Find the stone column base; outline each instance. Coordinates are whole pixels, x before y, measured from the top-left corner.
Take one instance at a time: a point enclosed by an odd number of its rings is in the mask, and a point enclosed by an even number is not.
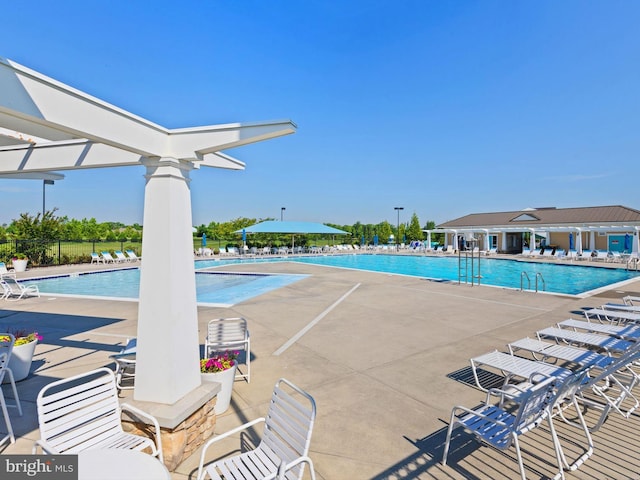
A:
[[[187,458],[193,454],[204,443],[213,436],[216,419],[214,410],[220,385],[216,383],[211,383],[207,385],[205,384],[192,392],[179,402],[173,405],[153,404],[149,402],[138,402],[125,399],[125,401],[156,417],[161,425],[161,435],[164,463],[169,470],[173,471]],[[154,438],[153,427],[133,417],[125,416],[123,418],[123,428],[126,432]]]

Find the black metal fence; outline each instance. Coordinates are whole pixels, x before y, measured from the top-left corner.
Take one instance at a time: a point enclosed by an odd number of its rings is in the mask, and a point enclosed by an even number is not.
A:
[[[139,257],[141,253],[141,242],[95,240],[87,241],[57,240],[53,241],[37,240],[0,240],[0,260],[9,263],[16,256],[26,256],[32,266],[42,266],[87,263],[91,261],[91,252],[97,252],[108,251],[112,253],[116,250],[133,250]]]

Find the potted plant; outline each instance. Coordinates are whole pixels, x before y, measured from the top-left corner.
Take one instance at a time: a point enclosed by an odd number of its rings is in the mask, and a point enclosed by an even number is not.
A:
[[[29,375],[36,344],[43,338],[37,332],[33,332],[22,330],[9,330],[8,333],[11,333],[15,338],[15,343],[10,357],[8,366],[12,371],[15,381],[19,381],[24,379]],[[10,342],[10,336],[0,333],[0,347],[2,342]]]
[[[28,260],[27,256],[25,254],[21,253],[15,253],[12,258],[12,262],[15,272],[22,272],[26,271]]]
[[[201,359],[200,362],[201,378],[203,382],[219,382],[222,386],[218,394],[214,411],[217,415],[224,413],[229,407],[238,362],[236,360],[239,354],[239,351],[227,351],[215,355],[209,358]]]

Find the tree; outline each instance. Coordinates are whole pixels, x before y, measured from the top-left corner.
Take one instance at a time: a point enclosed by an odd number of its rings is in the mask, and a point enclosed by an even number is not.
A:
[[[379,242],[383,243],[387,243],[389,238],[392,234],[393,230],[391,226],[387,221],[383,221],[378,225],[376,229],[379,240]]]
[[[97,223],[96,219],[92,217],[89,221],[85,218],[81,221],[83,229],[83,237],[88,240],[96,240],[101,238],[101,227]]]
[[[424,237],[417,214],[414,212],[411,218],[409,225],[407,229],[407,241],[423,241]]]
[[[51,263],[54,258],[48,255],[48,246],[50,242],[60,239],[64,230],[63,219],[55,215],[56,207],[53,210],[45,211],[43,215],[39,213],[33,217],[27,213],[21,213],[20,218],[12,222],[13,231],[18,242],[17,247],[18,253],[23,253],[30,259],[32,263],[42,265]]]

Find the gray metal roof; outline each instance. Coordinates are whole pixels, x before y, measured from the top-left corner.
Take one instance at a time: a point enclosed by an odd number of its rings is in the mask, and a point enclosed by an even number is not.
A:
[[[542,208],[503,212],[470,214],[438,225],[438,228],[492,227],[545,226],[624,224],[640,224],[640,211],[624,206],[617,205],[613,206],[582,207],[576,208]]]

